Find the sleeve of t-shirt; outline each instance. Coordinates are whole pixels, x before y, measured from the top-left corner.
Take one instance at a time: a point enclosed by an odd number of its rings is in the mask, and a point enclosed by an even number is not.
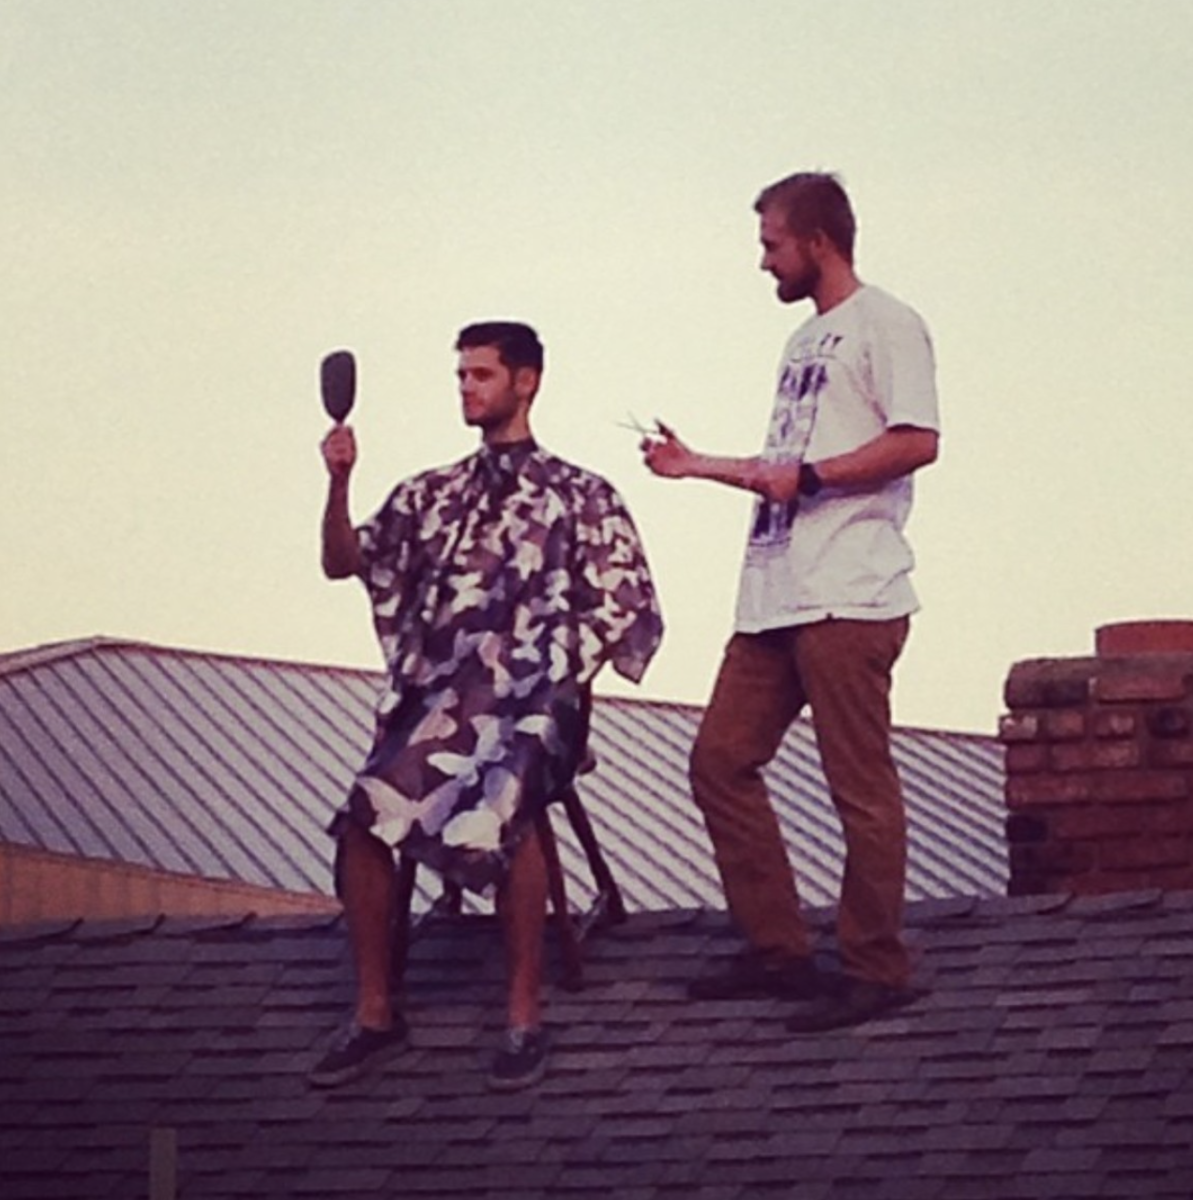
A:
[[[888,313],[872,343],[872,367],[876,393],[888,427],[904,426],[939,431],[940,427],[934,352],[929,332],[923,320],[911,309],[899,305]]]

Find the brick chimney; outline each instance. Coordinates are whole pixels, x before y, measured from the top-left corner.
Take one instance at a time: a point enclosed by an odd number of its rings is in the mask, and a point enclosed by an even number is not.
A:
[[[1000,721],[1000,737],[1006,749],[1006,803],[1011,895],[1066,892],[1098,893],[1149,888],[1193,889],[1193,621],[1124,622],[1096,630],[1095,657],[1027,660],[1013,665],[1003,693],[1009,713]]]

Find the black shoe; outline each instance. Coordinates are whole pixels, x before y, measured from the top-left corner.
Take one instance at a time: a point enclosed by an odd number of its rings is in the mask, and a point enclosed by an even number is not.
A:
[[[786,1023],[789,1030],[799,1033],[819,1032],[858,1025],[907,1006],[926,995],[926,990],[906,986],[898,987],[870,981],[846,978],[840,986],[825,994],[790,1017]]]
[[[825,983],[812,958],[793,958],[778,964],[768,963],[754,951],[747,951],[733,958],[721,971],[697,978],[688,985],[688,996],[698,1000],[776,998],[796,1000],[809,1000],[823,994]]]
[[[331,1046],[309,1073],[308,1080],[315,1087],[335,1087],[359,1077],[384,1062],[405,1042],[407,1031],[405,1022],[399,1017],[391,1028],[386,1030],[366,1029],[353,1021],[335,1037]]]
[[[532,1086],[540,1081],[546,1073],[549,1049],[549,1035],[542,1028],[533,1030],[523,1029],[511,1029],[507,1031],[502,1045],[495,1055],[487,1081],[489,1088],[499,1091],[512,1091]]]

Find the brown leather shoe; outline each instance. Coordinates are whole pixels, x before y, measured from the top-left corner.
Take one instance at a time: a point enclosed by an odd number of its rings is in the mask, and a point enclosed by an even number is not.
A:
[[[695,1000],[715,1000],[761,998],[775,998],[795,1000],[810,1000],[824,993],[825,981],[811,957],[790,959],[777,964],[766,961],[754,951],[745,951],[735,957],[719,970],[693,980],[688,986],[688,995]]]
[[[824,994],[792,1015],[786,1022],[788,1030],[798,1033],[820,1032],[857,1025],[908,1006],[927,994],[926,989],[904,986],[900,987],[846,977],[839,986]]]

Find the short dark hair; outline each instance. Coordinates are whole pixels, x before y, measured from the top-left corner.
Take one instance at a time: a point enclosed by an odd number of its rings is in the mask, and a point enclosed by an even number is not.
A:
[[[522,368],[530,368],[541,374],[545,358],[543,347],[535,330],[524,323],[509,321],[489,321],[468,325],[460,331],[455,346],[457,351],[482,347],[496,347],[501,363],[512,373]]]
[[[845,259],[852,261],[856,227],[856,222],[849,199],[839,178],[831,173],[805,172],[791,175],[768,186],[760,193],[754,205],[754,211],[760,214],[771,207],[781,207],[784,211],[787,225],[791,232],[802,237],[809,237],[818,231],[823,232]]]

